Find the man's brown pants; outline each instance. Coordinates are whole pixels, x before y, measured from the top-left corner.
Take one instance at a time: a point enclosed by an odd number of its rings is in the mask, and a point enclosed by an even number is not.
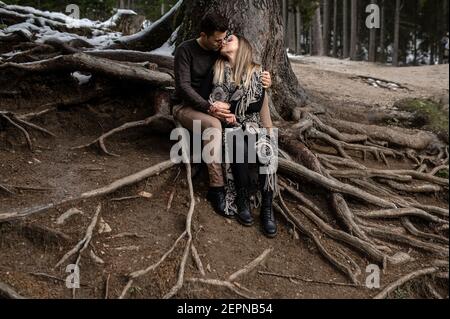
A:
[[[200,111],[198,111],[191,107],[182,105],[178,105],[173,108],[174,118],[179,121],[182,126],[192,132],[194,127],[194,121],[201,121],[201,129],[202,133],[208,129],[216,129],[222,132],[222,123],[216,118]],[[208,168],[210,183],[210,187],[223,187],[225,184],[221,161],[221,154],[213,154],[214,158],[213,163],[207,164]],[[222,151],[222,144],[221,133],[219,138],[212,136],[208,141],[204,141],[205,146],[213,146],[213,149]],[[208,145],[211,143],[216,143],[213,145]]]

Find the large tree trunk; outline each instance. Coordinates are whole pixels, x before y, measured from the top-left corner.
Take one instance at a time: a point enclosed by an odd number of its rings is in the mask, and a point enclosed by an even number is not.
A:
[[[299,84],[297,78],[293,72],[284,47],[284,36],[282,18],[282,7],[278,1],[263,1],[237,0],[225,1],[213,0],[209,1],[197,0],[185,0],[186,10],[183,25],[179,32],[180,41],[198,37],[200,21],[206,12],[217,12],[230,18],[233,31],[243,35],[252,43],[255,53],[255,61],[262,64],[263,68],[271,72],[273,81],[271,92],[273,104],[272,111],[274,115],[278,114],[285,118],[289,118],[296,107],[303,106],[307,99],[306,94]]]

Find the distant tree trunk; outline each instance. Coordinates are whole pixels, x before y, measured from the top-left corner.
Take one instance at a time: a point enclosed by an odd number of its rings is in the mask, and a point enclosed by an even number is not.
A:
[[[400,30],[400,20],[401,4],[401,0],[396,0],[395,16],[394,37],[393,59],[393,65],[398,67],[399,63],[399,50]]]
[[[386,29],[385,22],[385,2],[386,1],[382,0],[381,4],[380,21],[380,59],[379,57],[380,62],[384,63],[386,62],[385,49],[385,36],[386,32],[385,27]]]
[[[303,29],[302,18],[299,5],[297,5],[295,11],[296,9],[296,53],[297,55],[301,55],[302,53],[302,39]]]
[[[289,44],[288,39],[288,0],[282,0],[282,24],[284,28],[284,42],[285,48],[288,48]]]
[[[338,55],[338,0],[334,0],[333,3],[333,49],[332,54],[335,59]]]
[[[290,118],[294,109],[304,105],[307,98],[305,93],[292,69],[290,62],[284,49],[284,38],[281,7],[279,1],[272,1],[256,2],[252,0],[211,0],[207,1],[201,0],[185,0],[185,8],[183,24],[178,34],[182,41],[198,37],[201,19],[207,12],[215,12],[227,16],[231,22],[231,28],[236,32],[246,37],[253,44],[255,62],[259,63],[272,74],[273,85],[270,91],[272,100],[271,106],[273,115],[280,115],[285,118]]]
[[[312,55],[313,49],[313,30],[312,25],[311,23],[308,31],[309,47],[309,54]]]
[[[430,52],[430,65],[434,65],[435,63],[435,57],[436,53],[435,46],[435,42],[433,36],[431,37]]]
[[[369,47],[369,62],[376,62],[376,36],[377,28],[373,28],[370,30]],[[371,4],[377,4],[377,1],[375,0],[371,0]]]
[[[319,56],[324,55],[323,42],[322,29],[321,24],[321,20],[320,3],[318,3],[317,9],[316,9],[313,17],[312,26],[313,30],[312,31],[312,52],[311,54],[316,56],[319,55]]]
[[[289,0],[288,4],[288,25],[287,23],[288,28],[288,32],[287,37],[288,35],[288,46],[290,54],[295,52],[296,41],[295,22],[295,9],[293,4],[293,0]]]
[[[349,28],[348,19],[349,21],[348,12],[349,14],[348,1],[350,0],[343,0],[343,42],[343,57],[348,59],[349,55]]]
[[[323,54],[327,56],[329,55],[330,49],[330,0],[323,0]]]
[[[357,0],[351,0],[351,30],[350,51],[350,57],[353,61],[357,59],[358,47],[358,2]]]

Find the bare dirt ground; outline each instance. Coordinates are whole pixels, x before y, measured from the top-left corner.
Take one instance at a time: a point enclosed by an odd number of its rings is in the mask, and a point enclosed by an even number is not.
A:
[[[336,59],[327,57],[306,57],[296,57],[291,60],[294,71],[298,76],[300,82],[313,97],[321,104],[326,104],[328,110],[338,111],[342,110],[346,113],[344,117],[351,115],[358,117],[365,114],[368,122],[372,113],[392,108],[396,101],[406,98],[413,98],[431,99],[448,105],[449,87],[449,65],[443,65],[396,68],[390,66],[370,63]],[[392,90],[371,86],[359,78],[360,76],[371,77],[400,84],[408,89]]]
[[[6,282],[24,296],[35,298],[72,298],[72,291],[65,286],[65,267],[53,268],[59,259],[82,238],[98,204],[102,203],[102,217],[113,231],[100,235],[96,229],[91,247],[105,263],[96,265],[86,253],[81,260],[81,289],[77,290],[76,298],[105,298],[105,282],[109,276],[109,298],[117,298],[127,282],[126,274],[146,267],[159,260],[183,231],[189,200],[189,195],[184,170],[177,167],[162,174],[108,196],[61,207],[22,221],[0,224],[0,282]],[[166,136],[161,136],[148,129],[136,130],[108,139],[109,150],[122,156],[116,158],[102,155],[92,149],[74,151],[73,147],[89,142],[101,134],[128,121],[143,119],[152,113],[153,99],[151,92],[145,87],[124,86],[105,96],[84,104],[61,109],[35,121],[58,135],[50,139],[33,132],[33,141],[37,147],[31,153],[22,139],[11,129],[0,133],[0,183],[17,187],[15,195],[0,193],[0,214],[51,202],[72,194],[97,188],[168,159],[171,145]],[[314,245],[304,238],[293,239],[292,229],[279,218],[279,236],[273,240],[266,239],[260,232],[258,223],[254,228],[243,228],[234,221],[228,221],[216,215],[204,198],[207,190],[207,176],[203,170],[194,180],[197,203],[194,220],[194,239],[209,278],[223,279],[250,262],[268,248],[275,249],[267,261],[259,270],[332,283],[347,281],[334,268],[315,251]],[[395,100],[407,96],[442,96],[448,93],[448,66],[398,69],[327,59],[318,60],[307,58],[293,64],[294,70],[312,98],[330,108],[341,108],[340,115],[355,107],[362,108],[392,105]],[[17,95],[0,98],[0,108],[23,114],[45,108],[45,104],[86,94],[94,89],[93,83],[102,83],[102,79],[94,79],[86,86],[80,87],[69,78],[52,75],[47,77],[33,77],[17,83],[2,83],[3,89],[18,91]],[[263,275],[256,271],[244,277],[239,283],[262,298],[370,298],[378,292],[363,287],[346,287],[298,281]],[[174,285],[183,247],[181,246],[155,271],[136,281],[128,297],[133,298],[161,298]],[[176,298],[233,298],[238,297],[226,290],[197,284],[187,283]],[[405,84],[413,91],[394,92],[373,88],[351,77],[357,75],[370,75]],[[399,268],[392,267],[382,277],[382,286],[418,267],[425,256],[419,252],[412,252],[418,261]],[[71,238],[67,241],[38,238],[23,225],[38,225],[61,231]],[[84,212],[60,226],[55,223],[57,218],[70,208],[76,208]],[[395,293],[394,298],[422,297],[420,289],[408,286]],[[309,197],[319,199],[326,195],[319,189],[306,184],[301,186]],[[448,208],[448,199],[438,196],[426,199],[435,205]],[[138,198],[121,201],[112,200],[137,194],[142,191],[152,194],[151,198]],[[187,277],[200,276],[193,263],[188,262]],[[167,203],[173,189],[175,193],[172,209],[167,210]],[[360,265],[367,265],[367,261],[348,251]],[[134,237],[114,238],[117,234],[129,233],[139,235]],[[417,82],[410,79],[414,75],[421,77]],[[412,163],[396,163],[400,168]],[[288,204],[294,209],[294,202],[287,198]]]

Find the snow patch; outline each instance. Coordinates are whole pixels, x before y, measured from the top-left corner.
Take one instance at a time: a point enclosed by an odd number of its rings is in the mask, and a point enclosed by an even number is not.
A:
[[[173,33],[167,42],[165,43],[159,48],[150,52],[150,53],[164,56],[173,57],[173,54],[176,48],[176,41],[177,37],[180,27],[178,27]]]

